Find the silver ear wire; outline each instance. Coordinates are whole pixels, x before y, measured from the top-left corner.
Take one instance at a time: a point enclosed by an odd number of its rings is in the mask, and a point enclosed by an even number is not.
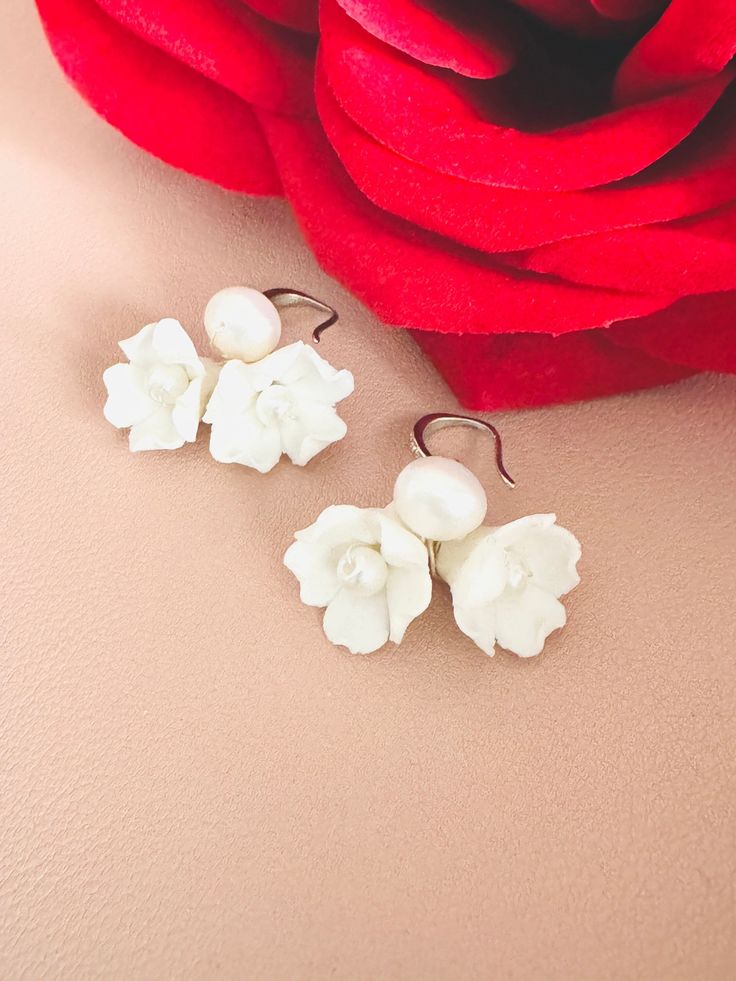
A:
[[[264,295],[278,308],[295,306],[303,303],[329,316],[312,331],[312,339],[315,344],[319,344],[322,335],[327,329],[338,321],[338,313],[334,308],[302,291],[288,288],[272,288],[264,291]]]
[[[426,444],[426,439],[432,432],[451,427],[464,426],[487,432],[493,436],[495,443],[495,461],[498,472],[506,484],[511,488],[515,488],[515,482],[506,469],[503,462],[501,436],[497,429],[491,424],[478,418],[455,414],[439,413],[432,413],[424,416],[415,423],[410,439],[410,450],[419,458],[426,458],[432,455]]]

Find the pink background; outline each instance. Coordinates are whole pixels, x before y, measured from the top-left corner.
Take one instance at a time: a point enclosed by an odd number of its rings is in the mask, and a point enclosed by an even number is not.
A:
[[[493,521],[551,509],[584,542],[583,585],[569,597],[570,624],[537,660],[487,659],[455,629],[444,589],[401,647],[358,659],[328,646],[316,611],[299,606],[295,582],[280,563],[292,535],[329,503],[384,504],[407,454],[407,431],[419,414],[456,407],[447,390],[405,335],[387,331],[316,266],[283,202],[245,200],[176,173],[141,153],[96,118],[64,83],[45,48],[30,4],[3,3],[0,142],[2,346],[5,410],[1,449],[0,976],[6,981],[222,979],[416,981],[727,981],[736,975],[735,715],[736,378],[705,376],[665,389],[607,401],[497,417],[518,489],[510,492],[492,474],[491,447],[475,434],[437,439],[487,481]],[[284,464],[267,477],[212,462],[205,441],[174,454],[130,455],[123,435],[103,422],[101,371],[117,357],[115,342],[159,316],[178,316],[202,342],[201,311],[214,290],[238,282],[305,288],[340,308],[341,323],[324,337],[323,352],[356,374],[357,393],[343,405],[350,435],[304,471]],[[287,336],[307,336],[304,320],[291,322]]]

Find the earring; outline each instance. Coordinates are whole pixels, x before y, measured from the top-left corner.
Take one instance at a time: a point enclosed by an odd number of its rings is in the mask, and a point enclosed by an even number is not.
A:
[[[392,503],[383,508],[361,508],[338,504],[325,509],[311,526],[298,532],[283,561],[300,582],[301,602],[325,609],[323,627],[328,640],[355,653],[372,653],[389,641],[400,643],[409,624],[430,605],[433,578],[450,586],[457,626],[487,654],[494,655],[496,644],[523,658],[539,655],[549,634],[566,623],[566,612],[558,599],[579,584],[576,566],[581,554],[580,544],[570,532],[557,525],[554,513],[526,516],[499,527],[486,526],[487,497],[481,484],[470,470],[455,460],[431,455],[425,440],[433,431],[449,426],[469,426],[493,435],[497,470],[508,486],[515,486],[503,463],[500,433],[489,422],[461,415],[433,414],[422,417],[413,428],[410,446],[417,458],[402,470],[395,483]]]
[[[344,437],[348,428],[336,411],[336,404],[353,392],[355,379],[347,369],[338,371],[301,340],[278,349],[282,328],[279,309],[304,302],[326,316],[311,335],[317,345],[324,331],[339,319],[336,310],[301,291],[281,288],[261,292],[248,287],[230,287],[217,292],[208,302],[204,315],[205,329],[215,352],[225,360],[224,365],[200,356],[179,321],[169,318],[148,325],[120,346],[129,361],[109,367],[102,376],[109,395],[103,413],[116,428],[130,428],[130,450],[175,449],[196,439],[200,419],[211,426],[210,453],[219,462],[236,463],[267,473],[285,453],[296,465],[303,466],[326,447]]]

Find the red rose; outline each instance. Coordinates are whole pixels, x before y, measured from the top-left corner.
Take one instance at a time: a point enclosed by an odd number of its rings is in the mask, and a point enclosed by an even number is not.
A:
[[[53,48],[66,73],[94,107],[133,140],[174,165],[245,193],[287,195],[320,262],[389,323],[409,327],[466,406],[491,409],[589,397],[671,381],[701,369],[736,371],[736,97],[731,60],[736,52],[736,1],[713,0],[487,0],[486,4],[416,0],[319,0],[277,0],[36,0]]]

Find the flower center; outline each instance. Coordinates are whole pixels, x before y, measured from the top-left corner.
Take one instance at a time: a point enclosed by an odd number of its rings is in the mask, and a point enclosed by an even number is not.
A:
[[[180,365],[157,365],[150,370],[147,379],[148,394],[152,399],[165,405],[172,405],[187,390],[190,380],[185,368]]]
[[[528,579],[530,574],[528,569],[523,560],[518,557],[508,553],[507,552],[506,560],[507,583],[513,589],[518,589],[524,585]]]
[[[349,547],[338,562],[337,571],[338,578],[344,583],[363,595],[369,596],[379,592],[385,587],[388,575],[388,566],[378,550],[369,546],[356,544]]]
[[[260,422],[265,425],[269,425],[287,418],[294,418],[294,404],[291,394],[286,386],[274,384],[262,391],[258,397],[256,405],[256,412]]]

